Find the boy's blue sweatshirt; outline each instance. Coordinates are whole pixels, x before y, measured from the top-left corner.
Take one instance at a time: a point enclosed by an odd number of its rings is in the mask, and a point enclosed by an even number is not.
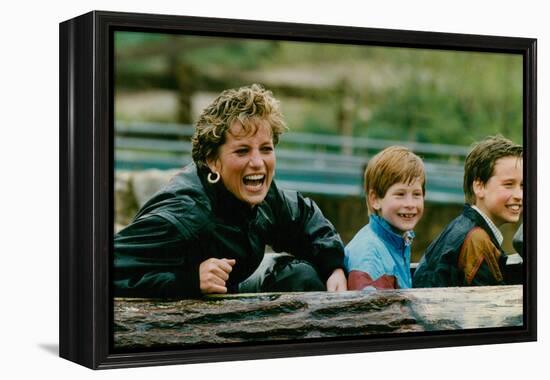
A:
[[[345,266],[348,273],[354,270],[365,272],[374,280],[386,275],[395,277],[399,288],[412,288],[412,282],[410,270],[411,242],[415,235],[413,231],[408,231],[403,235],[398,234],[392,226],[381,217],[376,215],[370,215],[369,223],[362,228],[349,243],[345,248]]]

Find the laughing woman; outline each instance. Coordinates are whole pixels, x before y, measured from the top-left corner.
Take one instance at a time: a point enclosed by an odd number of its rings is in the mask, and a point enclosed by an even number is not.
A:
[[[275,147],[281,134],[286,128],[277,101],[270,92],[257,85],[224,91],[203,111],[196,125],[192,151],[193,163],[187,166],[141,208],[132,223],[114,237],[114,282],[115,296],[134,297],[196,297],[202,294],[273,291],[346,291],[346,279],[343,269],[344,250],[340,237],[313,201],[294,191],[283,190],[277,187],[273,179],[276,164]],[[264,256],[266,244],[274,250],[288,254]]]

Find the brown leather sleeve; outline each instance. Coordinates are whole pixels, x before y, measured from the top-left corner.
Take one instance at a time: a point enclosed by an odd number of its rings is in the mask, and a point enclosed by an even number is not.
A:
[[[352,270],[349,274],[348,279],[348,290],[360,290],[368,286],[372,286],[378,289],[398,289],[397,282],[395,276],[387,275],[383,275],[374,281],[368,273],[356,270]]]
[[[470,231],[466,237],[461,249],[458,259],[458,267],[464,274],[466,284],[471,285],[481,266],[485,263],[488,267],[491,274],[498,283],[504,280],[499,265],[499,258],[501,254],[496,246],[492,242],[488,234],[481,227],[476,227]]]

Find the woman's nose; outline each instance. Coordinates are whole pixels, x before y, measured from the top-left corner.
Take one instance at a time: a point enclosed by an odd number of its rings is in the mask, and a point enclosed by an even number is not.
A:
[[[251,167],[258,167],[262,166],[262,161],[261,156],[259,151],[252,151],[249,163]]]

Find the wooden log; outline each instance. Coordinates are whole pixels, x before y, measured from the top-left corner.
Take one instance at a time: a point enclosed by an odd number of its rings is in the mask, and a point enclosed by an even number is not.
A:
[[[523,325],[523,289],[521,285],[513,286],[416,289],[379,291],[369,290],[338,293],[315,292],[303,293],[265,293],[259,294],[215,295],[199,300],[114,299],[114,348],[142,348],[267,341],[412,332],[519,326]]]

